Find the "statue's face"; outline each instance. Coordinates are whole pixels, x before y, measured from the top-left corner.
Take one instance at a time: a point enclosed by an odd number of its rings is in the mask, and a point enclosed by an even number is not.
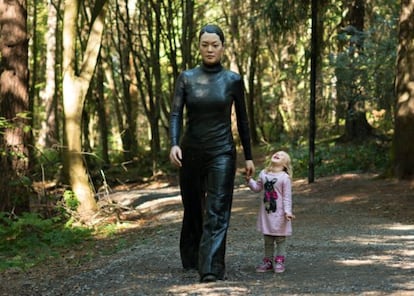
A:
[[[204,64],[209,65],[213,65],[219,63],[222,57],[224,50],[224,46],[220,39],[219,35],[215,33],[208,33],[206,32],[201,35],[199,45],[199,50]]]

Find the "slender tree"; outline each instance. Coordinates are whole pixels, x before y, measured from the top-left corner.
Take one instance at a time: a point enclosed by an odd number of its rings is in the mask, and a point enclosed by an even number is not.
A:
[[[158,161],[158,156],[160,152],[160,135],[159,130],[162,95],[160,55],[161,41],[161,1],[156,0],[145,2],[141,2],[138,10],[139,14],[137,27],[140,32],[135,41],[130,39],[130,47],[134,49],[133,54],[135,57],[133,61],[135,77],[139,94],[140,100],[149,124],[151,136],[150,140],[152,167],[152,172],[156,174]]]
[[[192,68],[194,65],[194,60],[192,52],[193,37],[195,36],[195,26],[194,15],[195,5],[194,0],[183,0],[182,3],[183,3],[182,10],[183,12],[181,20],[182,26],[182,37],[181,41],[182,57],[182,69]]]
[[[57,34],[57,11],[56,6],[59,7],[60,0],[53,4],[52,0],[48,0],[48,5],[47,30],[45,36],[46,50],[46,54],[45,58],[46,62],[45,77],[45,86],[40,95],[41,104],[44,108],[44,117],[41,119],[39,136],[37,141],[41,148],[50,147],[58,142],[58,137],[56,119],[56,106],[57,102],[56,97],[56,59],[57,49],[56,44]]]
[[[251,24],[249,27],[249,35],[251,39],[250,43],[249,54],[250,57],[248,71],[248,81],[247,85],[248,92],[246,97],[251,134],[252,143],[255,145],[259,144],[259,136],[257,132],[255,114],[255,107],[254,102],[256,97],[260,96],[260,94],[257,90],[256,84],[255,82],[259,80],[258,76],[260,76],[259,61],[260,41],[261,35],[260,28],[256,25],[254,20],[258,17],[258,1],[254,0],[250,0],[250,12]]]
[[[95,97],[96,105],[98,116],[98,122],[100,133],[100,145],[102,148],[102,158],[105,164],[110,164],[109,154],[109,150],[108,135],[109,135],[108,128],[108,118],[107,120],[108,115],[105,109],[105,105],[104,82],[104,74],[103,63],[102,58],[99,58],[99,63],[98,65],[96,79],[97,89],[94,96]]]
[[[402,0],[401,11],[399,22],[399,43],[397,57],[397,69],[395,85],[396,96],[395,119],[395,128],[393,142],[393,166],[395,175],[399,178],[404,179],[412,179],[414,176],[414,111],[414,73],[413,69],[414,65],[414,0]]]
[[[318,42],[320,37],[318,29],[319,19],[318,15],[319,7],[319,0],[312,0],[311,17],[312,21],[311,54],[311,62],[310,85],[310,90],[309,125],[309,154],[308,177],[309,184],[314,182],[314,165],[315,148],[316,126],[316,100],[317,72],[319,59],[318,59],[320,52],[320,42]]]
[[[89,86],[96,66],[99,53],[104,26],[105,8],[106,0],[96,1],[92,15],[91,26],[82,62],[78,71],[76,71],[76,59],[78,51],[76,46],[77,34],[76,28],[79,15],[80,0],[66,0],[64,6],[63,35],[63,91],[64,125],[65,129],[64,134],[65,143],[64,152],[64,166],[66,174],[69,178],[70,184],[73,192],[80,203],[78,210],[81,219],[85,221],[89,220],[96,210],[97,205],[94,196],[94,192],[89,181],[87,170],[82,153],[82,147],[81,143],[82,133],[81,123],[84,103]]]
[[[344,141],[358,141],[363,140],[372,134],[372,128],[369,124],[366,117],[365,103],[367,96],[365,89],[366,70],[362,67],[358,66],[358,62],[364,54],[363,46],[364,42],[364,34],[365,0],[356,0],[354,1],[345,1],[345,6],[348,13],[343,21],[342,34],[349,34],[349,43],[345,45],[345,52],[343,56],[346,57],[342,72],[338,72],[338,87],[338,94],[346,105],[345,110],[345,133],[340,139]]]

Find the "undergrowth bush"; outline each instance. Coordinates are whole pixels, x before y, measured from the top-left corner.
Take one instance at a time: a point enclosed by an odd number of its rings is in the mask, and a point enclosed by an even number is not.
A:
[[[314,159],[314,173],[315,177],[321,177],[353,172],[365,173],[369,172],[380,173],[385,171],[389,163],[390,151],[390,147],[388,143],[372,141],[367,141],[358,145],[356,144],[339,144],[331,141],[316,143]],[[285,145],[271,144],[262,148],[265,154],[268,155],[279,150],[284,150],[288,152],[291,157],[293,166],[293,172],[294,178],[306,178],[309,173],[309,149],[306,144],[300,145]]]
[[[51,257],[57,256],[63,250],[78,244],[83,241],[91,238],[92,234],[90,229],[79,227],[68,227],[58,217],[50,219],[43,219],[38,214],[32,213],[25,213],[20,217],[12,219],[5,213],[0,213],[0,271],[12,267],[25,269]]]

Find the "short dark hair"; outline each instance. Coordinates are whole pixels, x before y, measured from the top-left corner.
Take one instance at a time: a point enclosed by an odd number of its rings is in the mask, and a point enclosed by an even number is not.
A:
[[[220,27],[216,25],[210,24],[209,24],[202,27],[199,33],[199,42],[201,38],[201,36],[205,33],[214,33],[218,35],[222,43],[224,44],[225,41],[224,34]]]

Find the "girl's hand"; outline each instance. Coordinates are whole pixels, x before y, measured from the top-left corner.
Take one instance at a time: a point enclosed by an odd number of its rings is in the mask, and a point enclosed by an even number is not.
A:
[[[296,218],[295,215],[291,214],[285,214],[285,216],[286,220],[290,221]]]

